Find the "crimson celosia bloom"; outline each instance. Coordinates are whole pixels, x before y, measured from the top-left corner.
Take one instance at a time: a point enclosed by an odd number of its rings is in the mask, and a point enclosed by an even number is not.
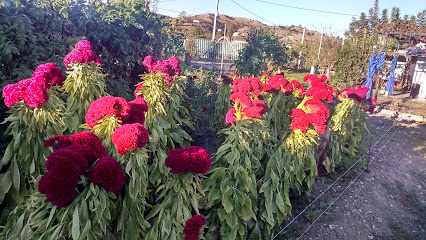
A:
[[[289,116],[294,118],[291,123],[291,130],[300,130],[304,135],[306,132],[308,127],[312,126],[318,133],[323,134],[325,131],[327,126],[326,125],[327,119],[326,119],[322,116],[315,113],[305,113],[303,110],[299,109],[293,109]]]
[[[189,152],[189,160],[190,158],[188,170],[195,174],[200,174],[198,173],[204,174],[207,172],[211,165],[211,159],[208,151],[205,149],[201,147],[197,146],[194,146],[184,149]]]
[[[264,92],[275,93],[281,90],[280,89],[285,87],[288,83],[289,82],[285,79],[284,79],[283,75],[278,75],[278,74],[269,78],[267,85],[265,83]]]
[[[107,156],[101,158],[96,162],[96,166],[92,169],[89,170],[88,175],[89,181],[99,185],[109,191],[117,195],[118,195],[125,182],[123,173],[120,164],[112,157]]]
[[[165,165],[170,168],[172,173],[177,174],[181,173],[184,171],[188,170],[190,162],[190,153],[184,149],[172,149],[168,151],[168,156],[165,160]]]
[[[235,108],[231,108],[226,115],[225,119],[227,124],[229,125],[234,124],[235,126],[236,122],[236,115],[235,117],[236,110]]]
[[[88,166],[88,161],[82,154],[77,151],[76,151],[69,149],[64,148],[54,151],[52,154],[48,156],[45,164],[47,171],[50,171],[55,168],[58,164],[62,165],[63,164],[68,164],[69,168],[69,171],[77,172],[79,175],[83,175]]]
[[[223,83],[226,84],[231,84],[233,81],[234,80],[230,77],[226,75],[220,75],[221,78]]]
[[[91,167],[96,160],[101,157],[89,144],[73,144],[69,146],[62,149],[66,150],[70,150],[75,151],[81,154],[86,160],[87,158],[87,163],[88,167]]]
[[[184,240],[199,240],[200,230],[202,226],[206,223],[206,221],[204,217],[200,215],[196,215],[186,221],[183,233],[185,236]]]
[[[130,111],[129,109],[129,114],[123,120],[123,124],[126,124],[139,123],[143,125],[145,121],[145,113],[148,112],[148,105],[144,99],[140,97],[136,97],[135,99],[130,102],[129,103]]]
[[[63,74],[57,66],[58,65],[56,65],[52,63],[47,63],[38,66],[33,74],[33,78],[35,78],[38,72],[47,72],[51,74],[51,76],[50,80],[48,84],[48,88],[50,88],[52,86],[58,86],[63,84],[64,78]]]
[[[66,67],[69,68],[71,63],[84,63],[93,62],[99,65],[101,65],[101,61],[98,56],[94,53],[93,54],[92,48],[90,44],[87,40],[82,40],[75,44],[75,48],[71,50],[71,52],[66,55],[63,62]]]
[[[176,76],[180,76],[181,72],[180,65],[180,61],[179,59],[175,57],[171,57],[167,60],[157,60],[152,56],[146,56],[143,61],[143,65],[147,68],[148,72],[155,72],[164,74],[166,83],[169,84],[173,83],[173,77]]]
[[[73,163],[70,164],[66,161],[58,161],[50,170],[43,175],[39,182],[38,187],[39,192],[46,195],[47,200],[58,207],[62,207],[67,205],[73,201],[74,197],[74,190],[78,183],[78,172],[74,171]]]
[[[264,101],[260,100],[253,100],[251,105],[247,107],[242,109],[244,116],[245,117],[250,119],[251,118],[256,118],[261,119],[263,115],[267,112],[268,108],[267,104]]]
[[[10,108],[11,108],[13,104],[19,102],[25,98],[26,92],[27,87],[35,80],[31,78],[32,79],[24,79],[15,84],[7,84],[4,88],[2,94],[4,98],[5,105]]]
[[[151,72],[152,71],[152,67],[153,63],[157,61],[153,56],[148,55],[148,56],[145,57],[143,61],[143,65],[147,68],[148,72]]]
[[[304,105],[307,109],[307,113],[314,113],[318,115],[322,116],[326,119],[328,119],[329,115],[329,110],[326,105],[322,102],[318,100],[314,99],[310,99],[305,102]]]
[[[106,150],[98,136],[91,132],[87,131],[83,132],[76,133],[70,137],[71,142],[74,144],[88,144],[93,150],[96,157],[96,159],[106,156]]]
[[[48,139],[44,142],[44,147],[52,147],[53,149],[53,151],[55,151],[62,148],[70,146],[72,144],[70,139],[69,136],[61,135],[57,135]]]
[[[235,92],[231,94],[229,98],[237,104],[244,108],[252,105],[252,101],[249,94],[245,92]]]
[[[25,93],[24,102],[29,106],[34,108],[38,108],[42,106],[44,103],[48,101],[49,97],[47,93],[46,88],[42,85],[45,84],[40,81],[41,82],[32,82],[26,89]]]
[[[243,79],[235,79],[233,82],[233,92],[235,93],[239,92],[249,94],[247,93],[251,93],[257,96],[259,95],[263,88],[263,85],[261,81],[257,78],[245,78]]]
[[[107,116],[113,116],[118,119],[122,120],[128,116],[130,109],[128,102],[124,98],[118,97],[106,96],[91,103],[89,108],[85,117],[86,122],[91,129],[98,124],[99,124],[102,119]]]
[[[132,124],[126,124],[116,129],[112,137],[112,141],[115,145],[118,153],[123,154],[121,155],[126,155],[128,150],[134,150],[137,148],[143,148],[147,143],[149,136],[147,131],[142,124],[138,123]]]

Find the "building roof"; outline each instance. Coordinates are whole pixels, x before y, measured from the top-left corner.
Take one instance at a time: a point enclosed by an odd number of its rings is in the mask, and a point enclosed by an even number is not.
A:
[[[415,46],[416,47],[411,47],[404,49],[398,51],[397,53],[402,55],[406,55],[422,57],[426,57],[426,44],[424,43],[420,43]]]

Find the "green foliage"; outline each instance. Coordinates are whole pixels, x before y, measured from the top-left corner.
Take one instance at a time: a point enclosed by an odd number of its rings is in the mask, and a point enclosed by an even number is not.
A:
[[[225,120],[225,117],[227,113],[232,107],[229,97],[231,93],[231,86],[232,85],[223,83],[219,85],[219,89],[217,93],[217,98],[215,104],[214,123],[214,127],[219,130],[224,128],[228,126]]]
[[[239,54],[238,58],[235,62],[235,65],[238,71],[246,76],[260,76],[262,73],[262,69],[268,69],[268,71],[272,71],[282,69],[284,64],[288,62],[287,48],[280,43],[278,38],[275,33],[271,30],[265,29],[267,30],[257,30],[248,34],[247,38],[245,39],[247,43],[244,47]]]

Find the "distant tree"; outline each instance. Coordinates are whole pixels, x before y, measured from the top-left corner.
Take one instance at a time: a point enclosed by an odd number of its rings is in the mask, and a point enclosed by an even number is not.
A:
[[[400,19],[400,9],[397,7],[393,7],[392,9],[391,18],[391,22],[395,22],[395,20]]]
[[[411,15],[410,20],[410,22],[416,24],[416,17],[413,15]]]
[[[265,30],[257,30],[249,33],[245,40],[247,43],[245,47],[240,51],[238,59],[235,62],[236,69],[247,76],[260,76],[263,71],[272,71],[283,68],[284,64],[288,62],[287,48],[279,42],[278,38],[272,30],[267,29]]]
[[[406,13],[403,18],[405,21],[408,21],[409,17],[408,13],[407,15]]]
[[[387,9],[383,9],[382,12],[381,23],[387,23],[389,22],[388,17],[388,11]]]
[[[417,16],[416,20],[417,26],[421,26],[426,23],[426,9],[422,11],[417,14]]]
[[[373,7],[369,9],[369,21],[371,28],[373,28],[379,23],[379,19],[378,14],[379,13],[378,0],[375,0],[374,6]]]

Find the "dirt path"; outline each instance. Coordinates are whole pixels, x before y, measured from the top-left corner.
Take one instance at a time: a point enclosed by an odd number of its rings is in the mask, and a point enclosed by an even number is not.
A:
[[[395,126],[375,148],[371,156],[375,156],[389,139],[389,143],[368,166],[369,172],[363,172],[360,176],[327,211],[300,239],[391,239],[426,239],[426,124],[398,122],[399,126]],[[297,222],[290,236],[296,238],[302,234],[313,221],[328,205],[358,174],[354,173],[346,181],[337,183],[332,189],[321,198],[322,203],[317,205],[317,209],[310,209],[301,221]],[[391,119],[381,116],[373,116],[370,120],[370,128],[378,139],[394,123]],[[324,180],[317,183],[312,197],[318,196],[321,191],[330,185],[330,180]],[[285,239],[287,235],[281,235],[276,239]],[[310,214],[315,216],[309,218]]]

